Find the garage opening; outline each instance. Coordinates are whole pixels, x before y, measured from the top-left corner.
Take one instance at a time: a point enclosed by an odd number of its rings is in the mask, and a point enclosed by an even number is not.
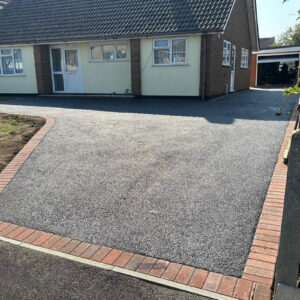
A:
[[[297,83],[298,76],[299,54],[295,55],[291,55],[269,56],[259,56],[258,58],[257,81],[257,85],[263,86],[266,85],[270,85],[289,86],[293,85]]]

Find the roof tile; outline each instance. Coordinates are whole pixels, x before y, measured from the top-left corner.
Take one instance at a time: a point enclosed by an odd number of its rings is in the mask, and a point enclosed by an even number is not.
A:
[[[13,0],[10,4],[0,11],[0,22],[1,26],[0,37],[0,44],[32,43],[58,41],[105,39],[145,36],[195,32],[219,32],[223,30],[231,10],[234,0],[107,0],[38,0]]]

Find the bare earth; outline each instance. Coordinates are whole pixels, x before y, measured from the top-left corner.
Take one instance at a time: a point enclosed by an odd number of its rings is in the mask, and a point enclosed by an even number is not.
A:
[[[30,139],[45,123],[45,119],[38,117],[18,115],[6,114],[0,114],[0,173],[5,167],[12,159],[23,147]]]

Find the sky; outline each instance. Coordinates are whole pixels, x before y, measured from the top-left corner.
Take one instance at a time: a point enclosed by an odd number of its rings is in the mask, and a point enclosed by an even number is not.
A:
[[[256,0],[257,2],[258,19],[259,29],[259,34],[260,38],[264,37],[268,37],[277,36],[281,33],[285,31],[288,27],[294,25],[296,22],[297,16],[297,12],[300,8],[300,0],[289,0],[283,4],[283,0]]]

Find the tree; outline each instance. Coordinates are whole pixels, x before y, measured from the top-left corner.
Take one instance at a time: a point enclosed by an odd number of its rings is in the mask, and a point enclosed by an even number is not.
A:
[[[299,46],[300,44],[300,23],[297,23],[297,24],[288,28],[284,33],[280,34],[276,41],[273,45],[274,47],[283,46]],[[298,10],[298,16],[297,20],[300,20],[300,10]],[[287,2],[289,0],[283,0],[283,3]]]
[[[299,46],[300,44],[300,23],[297,24],[288,28],[284,33],[280,34],[273,46],[277,47],[280,46]]]
[[[297,84],[293,87],[292,87],[285,89],[284,95],[291,96],[293,94],[300,94],[300,89],[299,82],[300,84],[300,80],[298,77],[298,81]],[[300,40],[300,24],[296,24],[294,34],[291,35],[292,38],[294,38],[294,41],[299,42]],[[297,20],[300,20],[300,10],[298,10],[298,16]],[[283,3],[287,1],[289,0],[283,0]],[[297,29],[297,33],[295,32]],[[300,67],[300,66],[298,67],[299,69]],[[300,45],[299,43],[298,45]]]

